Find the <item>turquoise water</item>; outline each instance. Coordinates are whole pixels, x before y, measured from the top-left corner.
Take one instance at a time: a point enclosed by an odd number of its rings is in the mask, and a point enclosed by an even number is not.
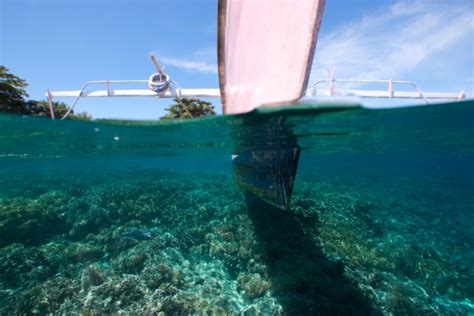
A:
[[[458,103],[385,110],[356,109],[324,111],[308,107],[170,123],[109,121],[99,122],[53,121],[39,118],[0,115],[0,315],[25,314],[71,314],[98,315],[114,313],[133,314],[249,314],[381,314],[424,315],[443,314],[462,315],[474,313],[474,101]],[[302,150],[290,210],[283,211],[246,197],[233,180],[231,156],[235,147],[266,146],[269,141],[284,143],[287,139],[276,136],[269,140],[261,122],[282,116]]]

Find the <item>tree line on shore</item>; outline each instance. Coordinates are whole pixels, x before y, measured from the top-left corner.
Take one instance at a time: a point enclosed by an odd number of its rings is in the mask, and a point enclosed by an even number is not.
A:
[[[7,67],[0,65],[0,112],[17,113],[15,114],[51,117],[49,105],[47,100],[27,100],[28,94],[26,91],[28,85],[27,81],[11,73]],[[167,114],[161,117],[160,120],[181,119],[204,117],[215,115],[214,107],[211,103],[197,99],[184,99],[179,100],[175,99],[173,104],[166,108]],[[55,117],[63,117],[70,108],[66,103],[53,101],[52,106]],[[81,120],[88,120],[92,119],[91,115],[85,112],[79,113],[71,112],[68,117],[72,119]]]
[[[7,67],[0,65],[0,111],[25,115],[42,116],[50,117],[50,112],[49,105],[47,100],[27,100],[28,94],[25,89],[27,88],[28,84],[25,80],[11,73]],[[65,113],[69,110],[69,106],[62,102],[57,102],[53,101],[52,106],[54,111],[55,117],[63,117]],[[90,120],[91,116],[87,113],[75,113],[71,110],[70,119]]]

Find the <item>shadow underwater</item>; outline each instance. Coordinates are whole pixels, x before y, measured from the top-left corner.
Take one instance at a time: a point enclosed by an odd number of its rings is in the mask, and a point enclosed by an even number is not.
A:
[[[250,194],[246,194],[246,202],[248,214],[254,225],[256,238],[264,260],[269,269],[269,276],[272,286],[271,290],[282,306],[286,315],[316,315],[320,314],[343,315],[373,315],[379,313],[372,308],[369,300],[362,295],[354,283],[349,280],[343,275],[344,267],[342,262],[329,260],[318,245],[310,238],[309,233],[304,231],[301,220],[306,220],[293,212],[279,209],[266,203]],[[317,226],[317,219],[312,218],[312,227]]]

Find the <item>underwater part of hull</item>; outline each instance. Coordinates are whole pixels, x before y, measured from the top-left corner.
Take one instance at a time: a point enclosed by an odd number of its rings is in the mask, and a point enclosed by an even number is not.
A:
[[[283,209],[288,209],[296,174],[300,151],[298,146],[283,148],[248,152],[233,156],[233,170],[234,176],[238,184],[248,192],[252,194],[271,205]]]
[[[239,185],[247,192],[259,198],[269,204],[282,209],[288,209],[295,179],[300,154],[301,150],[293,133],[287,124],[284,115],[268,118],[261,118],[256,121],[249,118],[242,130],[236,130],[234,137],[236,142],[232,162],[234,178]]]

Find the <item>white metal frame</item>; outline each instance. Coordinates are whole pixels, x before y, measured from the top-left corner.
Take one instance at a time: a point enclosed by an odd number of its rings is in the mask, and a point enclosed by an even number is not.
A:
[[[176,89],[176,92],[171,91],[167,91],[162,95],[149,89],[122,89],[118,90],[109,88],[111,84],[147,84],[148,80],[103,80],[101,81],[89,81],[84,84],[80,90],[64,91],[50,91],[51,97],[74,97],[78,98],[93,97],[147,97],[170,98],[174,98],[178,95],[182,97],[213,98],[220,98],[220,93],[219,89]],[[100,84],[106,84],[106,90],[85,91],[86,88],[92,85],[97,85]]]
[[[52,91],[48,90],[46,94],[52,119],[54,119],[54,114],[52,102],[54,97],[76,97],[68,112],[63,118],[68,116],[70,112],[77,104],[81,98],[94,97],[145,97],[168,98],[220,98],[220,89],[168,89],[161,94],[150,89],[110,89],[111,84],[118,85],[129,84],[148,84],[149,80],[100,80],[98,81],[89,81],[83,84],[80,90],[64,91]],[[85,91],[89,86],[105,84],[105,90]]]
[[[390,80],[373,80],[351,79],[336,79],[332,78],[332,72],[329,79],[322,79],[315,82],[313,84],[307,95],[316,97],[323,96],[352,96],[368,98],[410,98],[423,99],[427,105],[429,103],[428,99],[435,99],[456,100],[460,101],[465,98],[464,90],[458,93],[423,92],[417,84],[411,81]],[[335,89],[335,83],[369,84],[388,84],[388,90],[369,90],[347,89]],[[393,87],[394,84],[409,86],[415,89],[417,91],[395,91]],[[323,83],[328,83],[328,88],[324,89],[317,89],[317,86]]]
[[[465,98],[464,91],[456,93],[423,92],[417,84],[411,81],[387,80],[338,79],[333,79],[334,71],[329,72],[329,79],[323,79],[315,81],[306,93],[306,97],[344,97],[348,96],[352,97],[373,98],[409,98],[422,99],[429,105],[428,99],[432,99],[461,100]],[[83,84],[80,90],[64,91],[52,91],[48,90],[46,94],[52,119],[54,119],[54,114],[52,101],[54,97],[74,97],[75,99],[67,114],[64,117],[75,107],[81,98],[99,97],[144,97],[167,98],[221,98],[220,89],[168,89],[161,93],[149,89],[111,89],[111,85],[147,84],[149,80],[100,80],[98,81],[89,81]],[[370,84],[388,84],[388,90],[368,90],[346,89],[335,89],[335,83]],[[408,91],[394,91],[393,84],[410,86],[416,90],[412,92]],[[86,88],[95,85],[105,85],[105,90],[86,91]],[[328,88],[318,89],[317,86],[323,83],[328,83]]]

